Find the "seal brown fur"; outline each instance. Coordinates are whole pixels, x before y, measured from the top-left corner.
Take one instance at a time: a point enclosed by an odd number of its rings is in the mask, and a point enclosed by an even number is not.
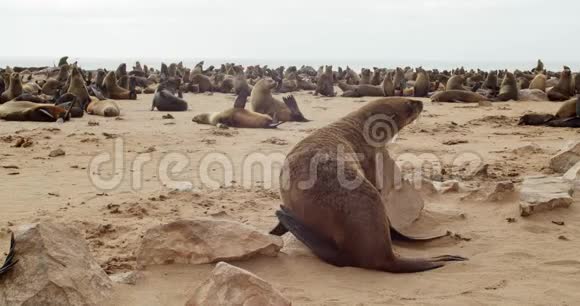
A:
[[[317,81],[316,88],[314,95],[318,94],[329,97],[334,97],[336,94],[334,90],[334,77],[332,69],[332,66],[325,66],[325,69],[324,73],[320,74]]]
[[[506,72],[502,81],[497,99],[499,101],[507,101],[512,100],[517,101],[519,97],[519,92],[517,82],[514,74],[510,72]]]
[[[447,90],[449,91],[444,91],[436,93],[430,98],[434,102],[477,102],[490,101],[486,97],[474,92],[463,90]]]
[[[276,82],[270,78],[266,78],[259,81],[253,88],[250,99],[251,105],[251,109],[255,112],[268,115],[271,117],[283,122],[292,121],[297,121],[301,122],[308,121],[302,114],[297,106],[296,102],[292,96],[285,99],[284,102],[280,101],[272,96],[271,90],[276,87]],[[292,99],[288,100],[291,97]]]
[[[464,89],[463,84],[465,81],[464,77],[459,75],[455,75],[451,77],[447,82],[445,90],[447,91],[452,90],[465,90],[465,87]]]
[[[25,101],[10,101],[0,105],[0,119],[11,121],[27,121],[50,122],[54,122],[61,118],[68,121],[67,112],[64,108],[50,104],[41,104]]]
[[[569,118],[579,116],[576,112],[576,105],[579,98],[578,96],[574,98],[563,102],[563,103],[557,112],[556,115],[557,118]]]
[[[281,197],[284,204],[276,214],[280,223],[271,233],[279,235],[289,231],[307,246],[322,260],[335,266],[351,266],[399,273],[424,271],[441,267],[448,261],[460,261],[466,258],[446,255],[425,259],[402,258],[394,253],[392,244],[390,226],[377,177],[382,174],[387,175],[394,174],[388,170],[378,169],[376,159],[379,153],[385,158],[389,155],[384,146],[394,135],[393,131],[387,133],[380,143],[369,144],[364,134],[366,124],[375,116],[383,116],[391,118],[394,130],[398,131],[415,120],[422,110],[423,106],[421,102],[402,98],[384,98],[369,103],[338,121],[315,131],[295,146],[288,155],[281,173]],[[354,156],[359,156],[358,160],[352,161]],[[345,186],[349,181],[356,184]]]
[[[574,93],[572,86],[572,79],[571,70],[565,66],[563,70],[560,74],[560,78],[556,86],[555,86],[547,92],[550,101],[564,101],[569,99]]]
[[[430,82],[429,77],[425,70],[421,69],[417,69],[419,70],[417,73],[417,78],[414,85],[414,96],[417,97],[427,97],[429,93],[430,86]]]
[[[88,105],[86,109],[87,113],[89,114],[107,117],[116,117],[120,115],[120,109],[116,102],[112,100],[103,100],[93,99]]]
[[[221,112],[211,113],[204,113],[196,115],[191,121],[201,124],[207,124],[222,127],[253,128],[275,128],[282,122],[276,122],[269,116],[244,109],[249,94],[243,90],[240,95],[238,95],[234,104],[234,107]]]
[[[546,91],[546,77],[544,74],[540,73],[539,74],[538,73],[530,83],[529,88],[530,89],[538,89],[544,92]]]
[[[134,87],[135,84],[131,84],[132,82],[129,84],[134,86],[129,90],[127,90],[118,86],[115,75],[115,72],[111,71],[105,76],[103,83],[103,93],[107,98],[117,100],[136,100],[136,95]],[[133,76],[130,80],[135,80]]]
[[[23,91],[23,89],[19,73],[13,72],[10,76],[10,82],[8,86],[8,89],[3,92],[0,97],[0,103],[3,103],[11,100],[21,95]]]

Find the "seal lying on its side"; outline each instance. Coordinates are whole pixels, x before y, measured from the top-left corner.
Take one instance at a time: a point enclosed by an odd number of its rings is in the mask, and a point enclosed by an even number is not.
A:
[[[280,224],[270,233],[280,235],[289,231],[307,246],[321,259],[336,266],[351,266],[399,273],[424,271],[441,267],[448,261],[462,261],[463,257],[447,255],[423,259],[402,258],[394,253],[390,233],[391,215],[387,216],[381,193],[383,182],[378,180],[383,175],[388,176],[392,175],[393,169],[386,167],[378,168],[380,155],[387,159],[388,153],[384,147],[398,131],[415,120],[424,108],[422,102],[403,98],[383,98],[369,103],[338,121],[314,132],[295,146],[288,155],[281,173],[281,194],[283,205],[277,214]],[[367,139],[368,123],[382,118],[390,125],[381,139]],[[375,135],[373,126],[370,134]]]
[[[445,91],[439,92],[430,97],[433,102],[477,102],[490,101],[486,97],[474,92],[463,90],[449,90]]]
[[[50,122],[55,122],[59,119],[68,120],[70,117],[69,113],[66,109],[50,104],[41,104],[25,101],[10,101],[0,105],[0,119],[11,121],[27,121]]]
[[[283,122],[276,122],[269,116],[244,109],[247,101],[248,95],[247,91],[242,91],[240,95],[237,96],[233,108],[221,112],[211,113],[204,113],[196,115],[191,121],[201,124],[207,124],[222,127],[253,128],[275,128]]]

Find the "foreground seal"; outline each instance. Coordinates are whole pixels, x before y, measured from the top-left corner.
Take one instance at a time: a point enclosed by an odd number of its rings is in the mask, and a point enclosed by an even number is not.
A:
[[[388,158],[388,153],[384,146],[401,129],[415,120],[424,108],[422,102],[403,98],[383,98],[369,103],[338,121],[330,125],[317,130],[296,145],[288,155],[281,173],[281,196],[284,204],[277,213],[280,223],[271,233],[279,235],[289,231],[307,246],[321,259],[336,266],[351,266],[399,273],[424,271],[441,267],[448,261],[460,261],[466,258],[446,255],[425,259],[415,259],[398,257],[393,251],[390,231],[390,223],[381,193],[384,186],[380,177],[393,175],[393,168],[377,168],[379,157]],[[372,136],[381,134],[380,139],[367,139],[368,124],[380,119],[387,120],[389,129],[380,133],[371,132]]]
[[[247,102],[248,94],[246,91],[242,91],[240,95],[237,96],[233,108],[221,112],[211,113],[204,113],[196,115],[191,121],[201,124],[207,124],[225,128],[229,127],[246,128],[275,128],[282,122],[276,122],[269,116],[244,109]]]

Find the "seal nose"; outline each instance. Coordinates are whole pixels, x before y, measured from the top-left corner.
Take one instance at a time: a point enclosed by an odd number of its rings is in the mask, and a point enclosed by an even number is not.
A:
[[[418,113],[422,112],[423,108],[423,105],[422,101],[415,100],[411,100],[410,103],[411,106],[413,110],[417,111],[417,113]]]

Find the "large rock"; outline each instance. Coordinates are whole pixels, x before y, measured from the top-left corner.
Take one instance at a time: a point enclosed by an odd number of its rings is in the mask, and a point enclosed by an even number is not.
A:
[[[527,216],[539,211],[549,210],[560,207],[569,207],[573,201],[572,195],[573,191],[573,184],[561,177],[535,176],[531,176],[524,179],[520,193],[520,212],[522,216]]]
[[[81,238],[82,234],[75,229],[52,223],[40,223],[32,225],[23,226],[15,230],[15,256],[19,261],[10,272],[0,278],[0,305],[99,305],[111,294],[112,284],[109,278],[90,254],[86,242]]]
[[[559,173],[564,173],[574,166],[580,162],[580,141],[575,142],[570,142],[561,150],[554,156],[550,159],[550,167],[555,171]]]
[[[207,280],[197,288],[194,294],[186,304],[186,306],[227,306],[231,305],[262,306],[288,306],[292,304],[266,281],[249,272],[223,262],[219,262],[216,266]]]
[[[178,263],[183,264],[202,264],[223,261],[242,260],[258,255],[277,256],[283,244],[280,237],[264,234],[250,227],[234,221],[210,219],[196,219],[192,220],[182,220],[154,227],[146,232],[141,245],[137,253],[137,262],[140,267],[150,265]]]

